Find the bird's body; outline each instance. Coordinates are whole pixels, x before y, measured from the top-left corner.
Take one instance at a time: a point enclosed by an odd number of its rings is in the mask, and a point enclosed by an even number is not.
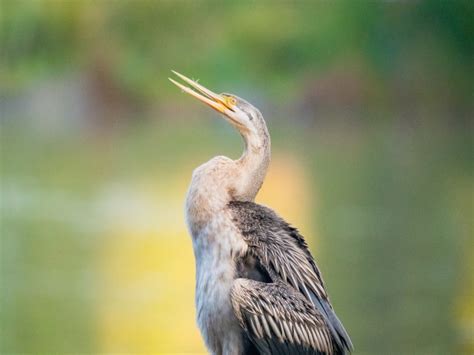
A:
[[[243,155],[236,161],[220,155],[194,170],[186,201],[186,217],[193,244],[196,263],[196,295],[197,321],[206,344],[212,354],[344,354],[352,348],[349,337],[334,312],[327,296],[322,278],[304,239],[298,232],[269,208],[257,204],[253,201],[263,182],[270,160],[270,137],[264,120],[260,112],[247,102],[233,95],[223,94],[217,95],[191,80],[178,74],[184,80],[204,94],[199,94],[173,81],[184,90],[224,114],[230,123],[238,129],[244,139],[245,147]]]

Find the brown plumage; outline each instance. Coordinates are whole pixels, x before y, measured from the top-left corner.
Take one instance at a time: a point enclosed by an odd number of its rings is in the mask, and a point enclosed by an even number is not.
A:
[[[319,352],[327,354],[335,353],[330,331],[325,323],[324,317],[319,313],[315,309],[300,293],[295,291],[292,287],[280,281],[269,283],[265,283],[247,279],[239,278],[234,283],[231,293],[231,300],[238,319],[242,327],[260,352],[264,354],[273,353],[284,353],[293,354],[299,352]]]
[[[191,89],[170,79],[173,83],[221,113],[242,135],[245,145],[244,153],[237,161],[221,156],[212,159],[194,170],[186,201],[187,223],[192,237],[196,263],[196,295],[197,321],[209,351],[214,354],[343,354],[353,349],[348,335],[332,308],[320,273],[303,237],[292,227],[269,208],[253,203],[262,184],[270,161],[270,137],[263,117],[257,109],[244,100],[229,94],[216,94],[180,74],[174,73],[196,90]]]
[[[314,350],[329,354],[342,353],[352,347],[349,337],[334,312],[328,298],[321,275],[303,237],[292,227],[268,208],[251,202],[232,201],[228,204],[235,222],[249,248],[244,258],[256,258],[257,262],[252,264],[252,270],[261,270],[269,276],[265,283],[239,278],[234,284],[231,294],[232,304],[241,324],[261,350],[276,348],[274,344],[264,340],[265,336],[280,344],[280,352],[295,353],[294,347],[306,351]],[[267,320],[272,324],[276,323],[277,327],[271,327],[271,333],[256,332],[252,322],[254,318],[244,316],[251,313],[261,322]],[[246,276],[245,270],[239,269],[238,277]]]

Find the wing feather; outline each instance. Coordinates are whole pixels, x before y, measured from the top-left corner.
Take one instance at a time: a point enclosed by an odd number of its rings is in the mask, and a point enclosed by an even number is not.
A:
[[[261,267],[266,271],[273,282],[280,282],[290,286],[312,304],[314,309],[325,319],[329,330],[329,334],[314,334],[326,342],[332,338],[337,345],[338,351],[342,353],[353,348],[349,337],[342,324],[337,317],[331,305],[319,270],[312,256],[304,239],[295,228],[291,226],[270,209],[252,202],[242,202],[234,201],[229,204],[234,222],[249,246],[249,251],[258,261]],[[300,329],[299,333],[292,332],[295,339],[309,342],[311,335]]]
[[[264,353],[315,354],[335,354],[335,345],[330,336],[330,331],[323,316],[302,295],[283,283],[264,283],[257,281],[245,279],[235,279],[231,292],[231,299],[234,311],[242,328],[251,341]],[[272,312],[268,311],[272,305]]]

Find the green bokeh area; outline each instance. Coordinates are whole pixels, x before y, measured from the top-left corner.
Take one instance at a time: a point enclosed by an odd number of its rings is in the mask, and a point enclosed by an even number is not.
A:
[[[132,188],[150,180],[163,189],[213,155],[239,156],[242,147],[239,136],[213,113],[180,93],[167,79],[173,69],[198,79],[211,89],[239,94],[262,109],[270,129],[274,156],[289,153],[304,164],[317,208],[307,212],[318,240],[307,237],[327,283],[334,306],[352,337],[356,354],[442,354],[474,352],[474,293],[472,121],[474,7],[469,1],[369,2],[299,2],[295,3],[187,1],[7,1],[0,1],[0,122],[1,126],[0,341],[0,353],[95,353],[107,351],[102,323],[104,255],[115,235],[108,233],[116,222],[104,212],[123,203],[132,216],[138,214],[117,187],[131,181]],[[157,328],[158,346],[146,352],[160,353],[165,349],[183,353],[203,348],[185,341],[173,343]],[[179,204],[184,198],[184,189],[172,197]],[[182,263],[192,273],[193,259]],[[173,223],[185,226],[181,214]],[[172,288],[161,287],[163,293],[172,293]],[[121,352],[140,352],[139,348]]]

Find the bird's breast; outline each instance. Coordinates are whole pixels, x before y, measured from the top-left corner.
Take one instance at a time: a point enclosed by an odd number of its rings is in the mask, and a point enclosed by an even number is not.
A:
[[[233,312],[230,300],[230,291],[237,274],[237,262],[247,251],[247,245],[233,224],[228,213],[224,210],[213,217],[193,240],[193,244],[196,261],[196,302],[198,323],[206,342],[211,349],[218,349],[222,346],[222,342],[229,337],[233,337],[237,339],[240,333],[238,322]]]
[[[226,208],[213,215],[203,223],[193,236],[193,244],[197,266],[201,271],[215,275],[219,273],[221,269],[232,271],[232,277],[235,272],[236,261],[247,253],[248,245],[244,240],[240,232],[234,224],[230,213]]]
[[[191,235],[194,237],[200,234],[203,229],[209,224],[214,223],[214,228],[218,226],[218,218],[226,218],[222,214],[230,200],[229,195],[229,190],[224,182],[219,180],[218,178],[207,173],[205,169],[200,166],[194,173],[186,198],[186,219]]]
[[[194,171],[193,176],[186,199],[186,218],[189,230],[192,237],[194,253],[196,262],[196,303],[198,324],[207,345],[212,353],[231,353],[227,347],[232,344],[233,351],[240,349],[241,330],[234,314],[230,300],[230,291],[237,274],[237,262],[247,251],[247,245],[233,222],[228,206],[230,199],[229,186],[232,186],[232,169],[228,169],[233,163],[230,159],[223,157],[217,157],[199,167]]]

